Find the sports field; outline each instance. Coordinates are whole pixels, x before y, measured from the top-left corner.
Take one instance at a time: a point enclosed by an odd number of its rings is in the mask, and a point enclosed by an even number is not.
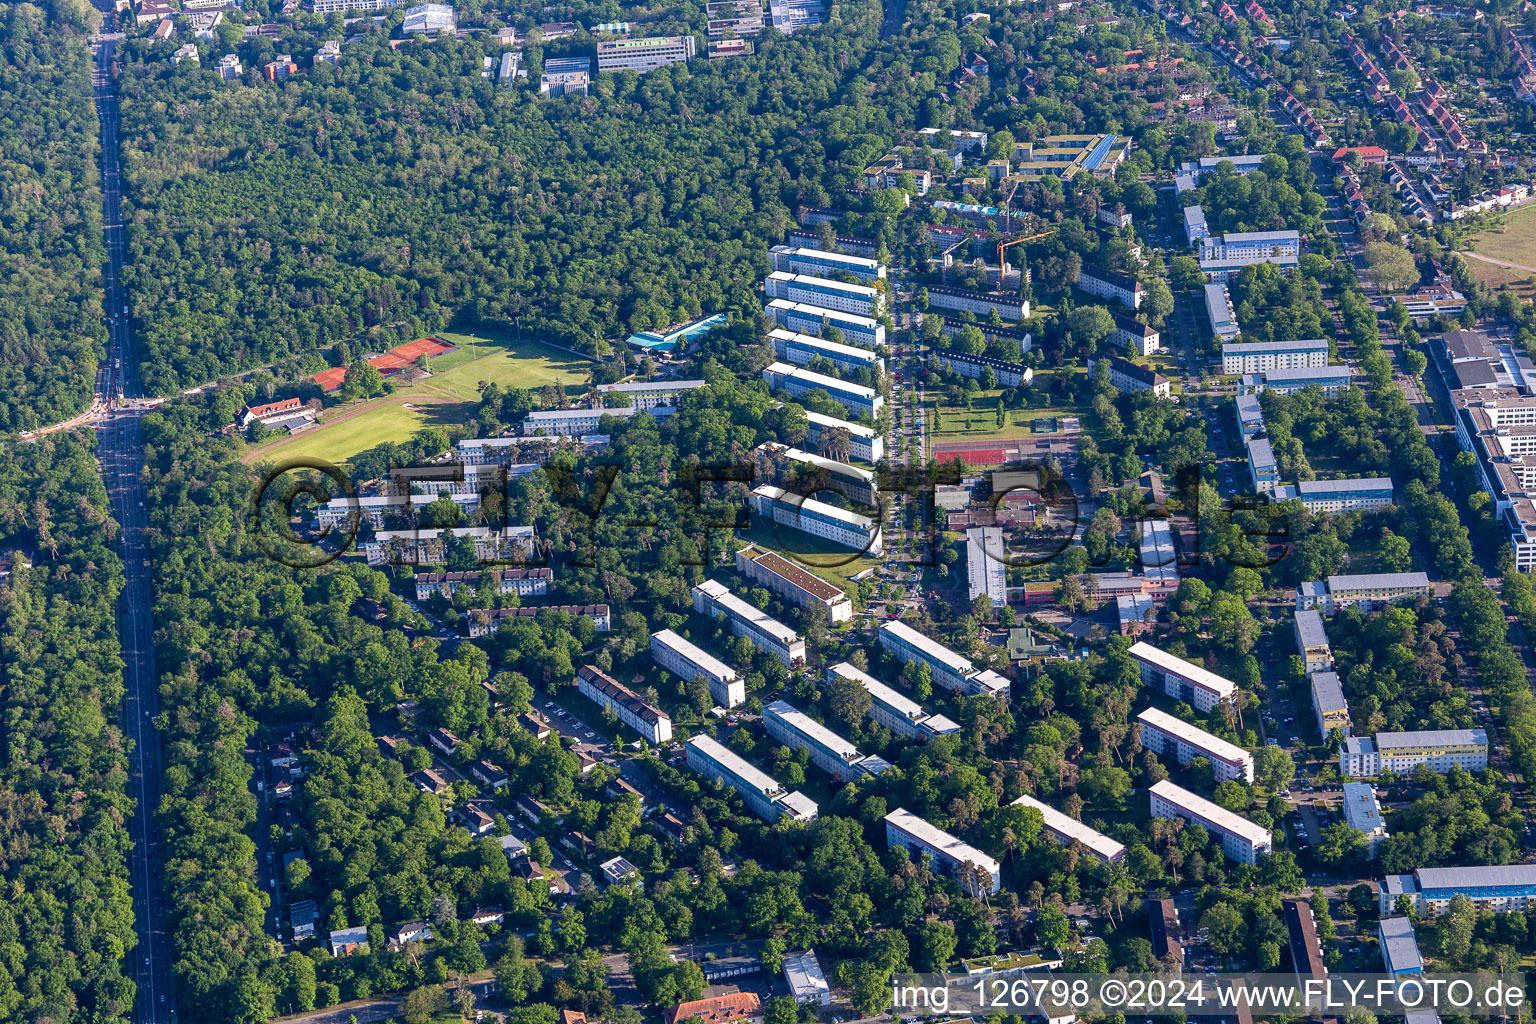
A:
[[[594,363],[533,341],[517,341],[501,333],[481,331],[475,333],[447,332],[438,335],[458,345],[458,350],[433,359],[429,364],[432,375],[412,385],[397,380],[395,394],[363,403],[331,406],[322,412],[319,426],[294,437],[269,442],[247,452],[247,462],[302,456],[322,459],[339,464],[368,449],[387,442],[404,442],[422,427],[466,422],[478,403],[480,382],[534,389],[553,383],[564,387],[569,395],[579,393]]]
[[[1536,267],[1536,206],[1528,206],[1503,217],[1500,222],[1472,236],[1470,248],[1484,255],[1528,267]]]

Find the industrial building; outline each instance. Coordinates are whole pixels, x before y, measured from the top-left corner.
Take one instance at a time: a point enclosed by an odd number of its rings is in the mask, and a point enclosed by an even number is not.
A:
[[[973,602],[979,597],[986,597],[994,609],[1007,605],[1006,563],[1007,555],[1004,545],[1002,528],[994,526],[968,527],[966,550],[969,600]]]

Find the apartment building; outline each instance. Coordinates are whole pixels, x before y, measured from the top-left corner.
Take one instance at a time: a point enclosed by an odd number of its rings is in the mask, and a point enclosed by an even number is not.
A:
[[[984,292],[940,286],[929,285],[923,287],[928,297],[928,307],[970,313],[980,317],[988,317],[994,310],[1003,320],[1016,321],[1027,319],[1031,315],[1028,301],[1016,295],[1002,292]]]
[[[861,369],[884,372],[885,361],[872,350],[825,340],[817,337],[776,327],[769,333],[777,358],[797,366],[805,366],[818,357],[832,363],[840,373],[848,373]]]
[[[545,567],[533,568],[518,568],[487,571],[433,572],[417,573],[413,579],[417,601],[424,601],[438,595],[450,598],[461,588],[478,589],[483,579],[489,576],[496,594],[516,594],[523,597],[546,595],[553,581],[552,569]]]
[[[1087,294],[1115,302],[1132,309],[1138,309],[1144,297],[1145,291],[1141,283],[1128,275],[1085,262],[1082,266],[1077,287]]]
[[[1449,911],[1452,899],[1459,895],[1468,897],[1478,909],[1496,913],[1531,910],[1536,890],[1536,864],[1527,864],[1440,868],[1417,868],[1410,874],[1387,875],[1379,890],[1379,910],[1383,919],[1396,915],[1398,898],[1406,895],[1416,912],[1435,917]]]
[[[476,639],[495,633],[503,623],[518,619],[535,619],[543,613],[561,613],[590,620],[596,633],[608,633],[611,628],[611,611],[607,604],[581,605],[527,606],[489,610],[477,609],[471,610],[467,617],[469,638]]]
[[[733,635],[746,637],[754,648],[774,655],[788,668],[797,668],[804,665],[806,657],[805,641],[794,630],[731,592],[724,584],[713,579],[692,588],[692,603],[696,613],[712,617],[723,614],[728,620]]]
[[[992,670],[978,669],[973,662],[898,620],[882,623],[878,631],[880,645],[904,663],[914,661],[928,665],[934,685],[967,695],[986,694],[1008,697],[1011,687],[1007,678]]]
[[[672,724],[668,715],[648,704],[637,695],[594,666],[585,664],[577,672],[578,692],[602,707],[611,708],[622,722],[652,744],[668,742],[672,736]]]
[[[885,816],[887,842],[892,847],[903,847],[914,860],[926,856],[930,858],[934,869],[955,877],[964,891],[973,896],[996,894],[1000,889],[1000,866],[997,860],[954,837],[903,808],[898,808]]]
[[[439,529],[376,530],[372,539],[362,545],[368,565],[440,565],[446,562],[446,535],[473,543],[476,561],[482,564],[512,564],[526,561],[533,554],[534,530],[533,526],[508,526],[498,530],[488,527],[462,527]]]
[[[1358,607],[1365,613],[1388,604],[1409,603],[1421,597],[1432,598],[1434,589],[1425,572],[1363,574],[1330,576],[1326,581],[1302,583],[1296,590],[1296,606],[1298,610],[1314,608],[1319,610],[1328,618],[1345,608]]]
[[[989,133],[979,131],[960,129],[943,129],[931,127],[918,130],[917,136],[932,148],[941,148],[940,140],[944,132],[948,132],[953,148],[958,151],[985,152]]]
[[[812,248],[777,245],[769,249],[771,270],[820,276],[833,272],[845,273],[864,280],[881,280],[887,277],[886,267],[875,259],[849,255]]]
[[[884,553],[881,526],[872,519],[811,498],[803,498],[774,485],[761,485],[753,490],[750,501],[758,513],[778,524],[790,527],[876,557]]]
[[[1484,771],[1488,764],[1488,737],[1484,729],[1451,729],[1384,733],[1378,733],[1374,738],[1356,737],[1349,739],[1340,752],[1340,773],[1352,778],[1370,778],[1389,772],[1399,775],[1410,773],[1422,763],[1442,775],[1457,767],[1470,771]]]
[[[702,677],[709,686],[711,695],[718,705],[729,709],[745,704],[744,682],[733,669],[670,629],[664,629],[651,635],[649,648],[653,661],[660,667],[687,682]]]
[[[781,457],[789,462],[818,471],[824,489],[840,493],[849,500],[865,506],[874,506],[878,495],[878,479],[873,472],[845,463],[774,442],[766,442],[754,451],[766,453],[771,457]]]
[[[1348,366],[1331,366],[1278,368],[1244,376],[1241,386],[1245,391],[1271,390],[1281,394],[1296,394],[1314,385],[1319,388],[1327,395],[1333,395],[1352,384],[1352,373]]]
[[[695,41],[692,35],[662,37],[631,37],[599,41],[595,44],[599,73],[627,70],[643,73],[677,63],[684,63],[695,57]]]
[[[1337,514],[1361,511],[1376,511],[1391,506],[1394,501],[1394,487],[1391,478],[1352,478],[1348,479],[1303,481],[1295,485],[1281,485],[1274,488],[1272,498],[1275,502],[1292,500],[1300,502],[1304,508],[1315,514]]]
[[[1326,366],[1329,355],[1329,343],[1327,339],[1245,343],[1229,343],[1222,346],[1222,373],[1231,375],[1253,373],[1280,368],[1319,367]]]
[[[1224,283],[1211,283],[1204,285],[1203,293],[1206,312],[1214,335],[1223,341],[1237,337],[1242,331],[1231,303],[1229,293]]]
[[[1362,782],[1347,782],[1342,785],[1344,822],[1364,836],[1368,859],[1375,859],[1380,847],[1388,835],[1385,827],[1383,811],[1374,789],[1370,784]]]
[[[969,378],[981,380],[987,369],[991,370],[999,385],[1006,387],[1017,387],[1031,383],[1034,375],[1033,369],[1023,364],[999,359],[984,355],[972,355],[956,349],[945,349],[933,347],[929,350],[928,364]]]
[[[771,824],[783,817],[808,824],[816,820],[819,811],[815,802],[799,791],[789,792],[772,777],[707,735],[697,734],[689,738],[686,747],[686,761],[690,769],[707,778],[721,782],[724,787],[740,794],[748,809]]]
[[[1109,382],[1120,391],[1151,391],[1159,398],[1168,398],[1171,393],[1171,382],[1152,368],[1142,366],[1112,354],[1101,357],[1109,364]],[[1088,367],[1091,372],[1097,360],[1091,358],[1088,362]]]
[[[1378,941],[1382,954],[1384,971],[1394,977],[1406,975],[1410,976],[1423,974],[1424,962],[1416,938],[1413,922],[1408,917],[1382,916],[1378,924]]]
[[[1263,434],[1266,428],[1262,406],[1256,394],[1238,394],[1235,398],[1235,408],[1241,439],[1245,441]]]
[[[853,611],[851,602],[845,592],[775,552],[762,552],[749,545],[736,553],[736,568],[743,576],[780,597],[788,604],[800,608],[820,607],[826,611],[828,623],[834,624],[851,621]]]
[[[626,419],[643,412],[658,419],[676,413],[676,407],[668,405],[660,405],[647,409],[638,409],[632,406],[609,408],[578,408],[536,411],[527,414],[521,428],[522,433],[526,436],[541,435],[575,437],[599,432],[604,417]]]
[[[849,438],[849,453],[852,457],[871,464],[879,463],[884,457],[884,440],[879,431],[872,427],[830,416],[807,409],[805,413],[808,423],[806,442],[814,445],[819,444],[827,433],[834,431],[845,431]]]
[[[885,402],[885,398],[873,389],[781,362],[773,362],[762,371],[762,379],[769,383],[771,390],[786,390],[793,398],[819,390],[854,414],[877,417]]]
[[[616,398],[637,409],[649,410],[661,406],[675,406],[683,394],[706,386],[707,382],[703,380],[671,380],[637,381],[600,385],[595,389],[606,406],[608,398]]]
[[[1294,638],[1307,673],[1333,670],[1334,661],[1324,619],[1316,609],[1307,609],[1295,612],[1294,625]]]
[[[1338,674],[1330,670],[1321,670],[1310,673],[1309,684],[1312,702],[1320,736],[1326,740],[1334,728],[1339,729],[1346,740],[1350,737],[1352,729],[1349,709]]]
[[[1183,219],[1187,242],[1190,247],[1197,247],[1201,241],[1209,238],[1210,234],[1203,208],[1197,205],[1183,207]]]
[[[1151,817],[1168,819],[1179,818],[1201,826],[1221,840],[1224,853],[1238,863],[1255,864],[1261,854],[1266,855],[1272,852],[1272,839],[1269,829],[1256,824],[1166,780],[1161,780],[1149,788]]]
[[[781,298],[772,298],[765,306],[765,314],[777,324],[796,332],[820,334],[828,328],[837,328],[849,342],[872,349],[884,344],[886,339],[884,325],[874,318],[818,305]]]
[[[1254,780],[1254,758],[1249,752],[1200,728],[1155,708],[1148,708],[1137,714],[1142,746],[1163,757],[1171,757],[1181,765],[1187,765],[1196,757],[1204,757],[1211,763],[1217,783],[1233,779],[1251,784]]]
[[[881,758],[862,755],[852,743],[785,701],[777,700],[764,705],[762,713],[763,726],[769,737],[795,750],[807,750],[813,765],[830,774],[840,782],[849,782],[866,775],[876,775],[891,766]]]
[[[1265,437],[1254,437],[1245,442],[1249,470],[1255,493],[1262,494],[1269,494],[1279,486],[1280,474],[1270,441]]]
[[[1139,664],[1143,685],[1151,687],[1173,699],[1186,702],[1203,714],[1207,714],[1219,704],[1234,700],[1237,688],[1234,683],[1204,668],[1165,652],[1145,642],[1137,642],[1126,653]]]
[[[1277,257],[1298,257],[1300,248],[1299,232],[1293,230],[1246,232],[1228,232],[1223,235],[1209,236],[1201,241],[1200,250],[1202,259],[1267,259]]]
[[[852,284],[833,279],[784,271],[773,271],[765,280],[765,293],[770,300],[775,298],[867,317],[874,317],[884,310],[884,293],[874,287]]]
[[[761,0],[714,0],[706,3],[707,35],[711,43],[730,39],[754,39],[760,34],[764,26],[764,12]]]
[[[1115,332],[1113,337],[1116,344],[1128,346],[1136,356],[1146,357],[1162,350],[1159,330],[1123,316],[1115,316]]]
[[[920,704],[846,661],[827,667],[825,678],[829,681],[838,678],[858,682],[870,695],[873,700],[867,716],[897,735],[914,739],[926,740],[941,735],[948,735],[959,731],[959,725],[945,716],[928,714]]]
[[[1015,799],[1011,805],[1033,808],[1041,813],[1044,820],[1044,829],[1059,845],[1069,847],[1079,842],[1093,859],[1107,863],[1117,863],[1124,860],[1126,850],[1124,845],[1089,827],[1030,795],[1026,794]]]
[[[1028,179],[1055,177],[1067,181],[1084,172],[1100,176],[1109,175],[1128,156],[1129,140],[1110,134],[1082,134],[1078,135],[1047,135],[1030,142],[1016,143],[1012,152],[1013,174]]]

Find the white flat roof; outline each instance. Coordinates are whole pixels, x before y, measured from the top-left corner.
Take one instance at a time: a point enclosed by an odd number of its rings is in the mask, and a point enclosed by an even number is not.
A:
[[[787,647],[792,645],[800,639],[797,632],[733,593],[721,582],[709,580],[695,588],[704,593],[731,616],[749,623]]]
[[[1204,668],[1165,652],[1145,642],[1139,641],[1128,650],[1130,656],[1164,671],[1176,674],[1197,686],[1215,693],[1224,700],[1230,697],[1237,690],[1236,684]]]
[[[877,290],[869,286],[855,285],[840,281],[812,275],[792,273],[785,271],[774,271],[768,276],[773,280],[831,288],[857,294],[862,297],[873,301],[878,294]]]
[[[1269,830],[1223,808],[1216,804],[1165,779],[1154,784],[1150,789],[1150,793],[1181,809],[1253,844],[1258,845],[1270,842],[1272,837]]]
[[[1137,715],[1138,720],[1228,763],[1233,764],[1251,764],[1253,759],[1248,751],[1193,725],[1155,708],[1148,708]]]
[[[860,315],[807,303],[796,302],[786,299],[774,298],[767,304],[769,309],[783,309],[803,313],[808,316],[827,319],[834,322],[838,321],[851,322],[872,331],[880,326],[878,320]]]
[[[652,634],[651,640],[663,645],[711,674],[724,679],[736,678],[737,674],[731,667],[695,645],[671,629],[664,629]]]
[[[841,419],[811,410],[805,410],[805,414],[809,423],[817,426],[831,429],[838,428],[847,429],[852,436],[873,439],[878,437],[878,431],[872,427]]]
[[[1227,343],[1222,346],[1222,355],[1257,355],[1296,351],[1327,351],[1330,343],[1325,339],[1307,339],[1303,340],[1239,343]]]
[[[1046,827],[1054,832],[1080,842],[1095,854],[1106,861],[1113,860],[1124,853],[1125,846],[1031,796],[1026,794],[1017,798],[1011,803],[1036,809],[1043,815]]]
[[[998,861],[903,808],[898,808],[885,816],[886,823],[911,836],[927,846],[940,851],[958,863],[970,862],[996,875],[1001,868]]]
[[[905,717],[914,721],[922,719],[926,714],[919,703],[847,662],[841,662],[828,668],[826,672],[859,682],[873,698]]]
[[[769,251],[784,254],[791,257],[805,256],[862,266],[872,269],[876,269],[880,267],[879,261],[871,258],[858,257],[807,247],[801,247],[775,246]]]
[[[876,484],[876,476],[873,472],[842,462],[790,447],[767,441],[762,447],[780,451],[788,458],[794,461],[810,464],[825,469],[832,475],[858,479],[873,488]]]
[[[699,752],[742,780],[744,784],[765,795],[780,793],[784,790],[776,780],[709,736],[697,733],[688,740],[688,746],[697,748]]]
[[[974,670],[974,664],[968,659],[898,620],[884,622],[880,627],[880,631],[902,640],[927,654],[935,660],[941,662],[958,674],[964,675]]]
[[[1421,588],[1429,585],[1427,574],[1423,572],[1344,575],[1329,576],[1326,582],[1331,593],[1342,589],[1413,588]]]
[[[1368,834],[1384,828],[1384,819],[1372,785],[1364,782],[1346,782],[1343,786],[1343,810],[1347,823],[1352,827]]]
[[[840,520],[867,532],[873,525],[873,519],[813,499],[791,494],[784,489],[773,485],[760,485],[751,492],[755,495],[759,494],[781,501],[786,501],[786,496],[790,499],[787,503],[795,505],[803,511],[823,515]]]
[[[1303,647],[1329,647],[1330,643],[1322,616],[1316,609],[1308,609],[1295,612],[1295,627]]]
[[[845,762],[857,758],[858,752],[856,745],[828,728],[785,701],[778,700],[764,706],[764,713],[770,712],[789,726],[832,753],[842,758]]]
[[[830,987],[813,950],[802,953],[786,954],[783,958],[783,972],[792,994],[798,1000],[803,1001],[807,999],[818,998],[821,993],[830,993]]]
[[[768,372],[788,378],[792,378],[814,387],[820,387],[831,392],[839,392],[851,394],[870,399],[877,397],[877,392],[873,389],[854,383],[811,371],[794,365],[776,361],[764,369]]]
[[[774,328],[770,333],[770,338],[787,342],[791,341],[826,352],[833,353],[864,362],[871,362],[878,358],[872,350],[865,348],[843,344],[782,328]]]

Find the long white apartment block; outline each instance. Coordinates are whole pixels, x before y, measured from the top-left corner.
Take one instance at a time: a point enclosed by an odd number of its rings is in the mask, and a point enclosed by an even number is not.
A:
[[[1012,805],[1029,807],[1039,811],[1044,819],[1044,828],[1060,846],[1070,846],[1075,842],[1080,842],[1094,859],[1111,863],[1123,861],[1126,851],[1124,845],[1076,820],[1032,796],[1025,794],[1012,801]]]
[[[874,506],[878,489],[878,479],[874,472],[775,442],[764,442],[758,450],[782,456],[788,460],[823,471],[830,479],[830,486],[825,489],[842,493],[847,499],[868,506]]]
[[[806,609],[819,606],[825,610],[831,624],[851,621],[853,612],[852,603],[845,592],[775,552],[762,552],[750,546],[737,551],[736,568],[748,579],[764,587],[793,606]]]
[[[934,685],[966,695],[986,694],[1008,698],[1011,685],[1006,677],[991,669],[980,669],[970,660],[898,620],[883,622],[878,631],[880,645],[903,662],[917,661],[928,665]]]
[[[1392,505],[1394,501],[1394,486],[1391,478],[1376,477],[1302,481],[1295,485],[1278,485],[1270,492],[1272,501],[1297,500],[1310,512],[1338,514],[1359,511],[1376,511]]]
[[[912,812],[899,807],[884,818],[889,846],[905,848],[914,859],[927,855],[932,858],[934,868],[955,877],[965,891],[974,896],[997,893],[1000,888],[1000,866],[997,860],[931,824]]]
[[[1354,778],[1369,778],[1388,772],[1401,775],[1410,773],[1422,763],[1440,775],[1457,766],[1468,771],[1484,771],[1488,765],[1488,737],[1485,730],[1478,728],[1379,733],[1374,737],[1351,737],[1340,750],[1340,767],[1342,774]]]
[[[650,652],[657,665],[687,682],[698,677],[704,678],[716,703],[727,708],[733,708],[745,703],[744,682],[733,669],[670,629],[665,629],[652,634],[650,640]]]
[[[1272,838],[1269,829],[1254,823],[1166,780],[1161,780],[1149,788],[1151,817],[1168,819],[1177,818],[1200,825],[1221,839],[1224,853],[1232,860],[1246,864],[1255,864],[1260,854],[1272,853]]]
[[[1180,765],[1187,765],[1196,757],[1204,757],[1211,763],[1217,783],[1233,779],[1252,784],[1254,780],[1254,758],[1249,752],[1204,730],[1155,708],[1148,708],[1138,715],[1142,746],[1162,756],[1172,756]]]
[[[779,700],[764,705],[762,719],[765,730],[770,737],[794,750],[808,750],[812,764],[830,774],[840,782],[848,782],[865,775],[876,775],[891,766],[879,756],[867,757],[860,753],[853,743],[785,701]]]
[[[829,681],[838,678],[858,682],[873,699],[867,716],[897,735],[909,738],[925,740],[958,732],[961,726],[942,715],[929,715],[919,703],[847,662],[842,662],[826,668],[825,678]]]
[[[730,591],[724,584],[714,580],[708,580],[692,588],[692,601],[695,612],[712,617],[723,614],[728,619],[732,633],[746,638],[757,649],[774,655],[790,669],[804,665],[806,658],[805,640],[791,628]]]
[[[841,372],[846,373],[862,369],[884,372],[884,360],[873,351],[862,347],[847,345],[777,327],[768,332],[777,358],[797,366],[807,366],[813,359],[822,358],[828,360]]]
[[[1145,642],[1137,642],[1127,652],[1140,666],[1143,685],[1151,686],[1173,699],[1185,701],[1203,713],[1208,713],[1220,703],[1233,701],[1237,690],[1236,684],[1202,667],[1165,652]]]
[[[782,362],[774,362],[765,367],[761,375],[772,389],[784,389],[794,398],[819,390],[854,414],[877,417],[884,404],[884,397],[873,389]]]
[[[815,821],[819,812],[816,803],[799,791],[789,792],[772,777],[707,735],[696,734],[687,741],[686,757],[689,768],[708,778],[721,781],[725,787],[739,792],[750,811],[770,822],[776,822],[783,816],[806,824]]]
[[[1222,346],[1222,373],[1232,375],[1262,372],[1277,369],[1327,366],[1330,345],[1326,338],[1305,340],[1243,343],[1229,343]]]
[[[865,285],[856,285],[833,279],[784,271],[773,271],[765,280],[765,295],[771,299],[783,299],[797,303],[803,303],[867,317],[877,316],[884,308],[884,295],[879,289]]]
[[[765,315],[781,326],[798,332],[818,333],[829,327],[838,329],[848,341],[864,347],[873,349],[885,343],[885,328],[876,318],[805,302],[800,302],[782,298],[771,298],[765,306]]]
[[[850,438],[849,446],[851,457],[873,464],[884,459],[884,439],[878,430],[873,427],[841,419],[810,410],[805,410],[808,426],[806,440],[813,445],[819,443],[828,431],[845,430]]]
[[[586,665],[577,671],[578,692],[599,705],[614,710],[620,721],[653,744],[665,743],[672,738],[672,724],[669,716],[648,704],[637,695],[594,666]]]
[[[645,409],[638,409],[633,406],[606,408],[577,408],[534,411],[527,414],[520,429],[525,436],[546,435],[573,437],[596,432],[605,416],[627,419],[641,412],[658,418],[675,413],[676,407],[668,405],[659,405]]]
[[[793,247],[778,244],[768,251],[772,270],[795,273],[821,276],[831,272],[843,272],[864,280],[881,280],[887,277],[886,267],[875,259],[853,256],[806,247]]]
[[[881,528],[873,519],[809,498],[802,498],[774,485],[761,485],[752,491],[752,503],[758,513],[778,524],[802,531],[856,551],[878,557],[884,552]]]
[[[619,396],[628,400],[634,408],[649,409],[666,405],[676,405],[680,397],[687,392],[706,387],[708,382],[702,380],[659,380],[655,381],[633,381],[596,386],[596,391],[603,396]]]

